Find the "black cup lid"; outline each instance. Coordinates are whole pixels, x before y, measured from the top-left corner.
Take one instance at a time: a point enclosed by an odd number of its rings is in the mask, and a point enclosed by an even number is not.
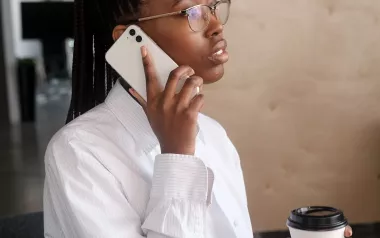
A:
[[[317,231],[334,230],[342,228],[348,225],[348,223],[342,211],[331,207],[315,206],[309,207],[299,208],[292,211],[288,220],[287,223],[288,226],[296,229],[311,231]]]

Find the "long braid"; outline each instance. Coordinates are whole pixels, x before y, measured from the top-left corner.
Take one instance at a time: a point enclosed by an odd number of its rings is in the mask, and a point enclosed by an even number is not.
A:
[[[117,79],[118,75],[105,61],[105,52],[113,45],[112,31],[116,24],[117,20],[122,17],[137,17],[142,0],[75,0],[74,6],[75,8],[75,14],[74,39],[75,43],[73,61],[72,86],[72,97],[69,112],[67,118],[67,123],[99,104],[103,102]]]

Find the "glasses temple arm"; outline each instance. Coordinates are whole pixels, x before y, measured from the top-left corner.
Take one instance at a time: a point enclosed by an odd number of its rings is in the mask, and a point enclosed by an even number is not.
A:
[[[178,11],[176,12],[163,14],[147,17],[140,18],[135,21],[139,22],[146,21],[160,18],[172,16],[179,15],[185,15],[186,13],[186,11]]]

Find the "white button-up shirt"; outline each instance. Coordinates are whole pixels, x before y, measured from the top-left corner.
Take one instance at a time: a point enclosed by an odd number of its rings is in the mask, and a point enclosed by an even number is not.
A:
[[[55,135],[48,146],[45,158],[46,174],[44,196],[44,205],[45,237],[91,238],[96,237],[113,238],[117,237],[134,238],[184,237],[189,238],[249,238],[253,237],[247,205],[246,193],[238,154],[226,134],[225,130],[215,121],[203,115],[198,116],[199,132],[197,138],[195,156],[160,154],[160,147],[143,110],[117,81],[105,102],[67,125]]]

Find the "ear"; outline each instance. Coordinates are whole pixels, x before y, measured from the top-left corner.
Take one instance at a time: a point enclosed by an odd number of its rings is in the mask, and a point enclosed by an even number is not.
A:
[[[123,25],[117,25],[113,30],[112,36],[114,41],[117,41],[125,31],[127,28],[127,26]]]

